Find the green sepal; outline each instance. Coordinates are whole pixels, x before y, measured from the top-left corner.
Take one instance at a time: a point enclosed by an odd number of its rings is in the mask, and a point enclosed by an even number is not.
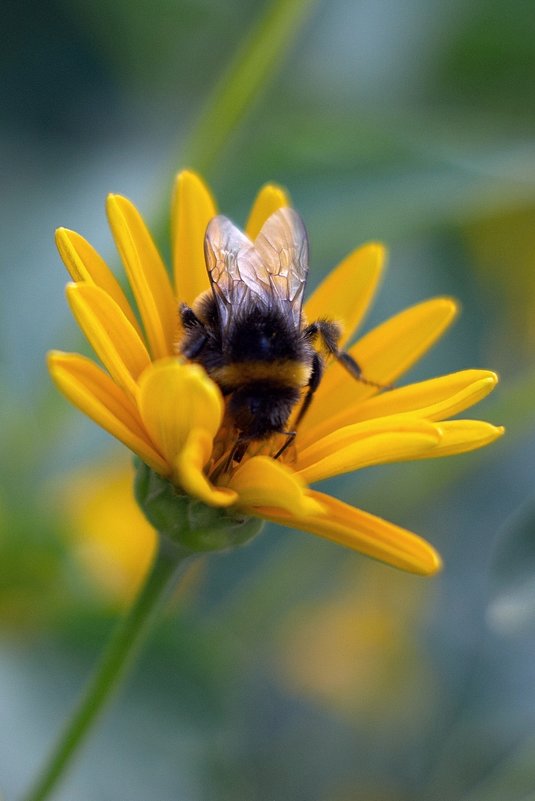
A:
[[[141,509],[149,522],[159,533],[168,537],[172,542],[193,553],[227,550],[238,547],[246,543],[259,533],[264,523],[259,518],[238,514],[229,510],[209,506],[183,493],[170,482],[157,474],[139,459],[135,458],[136,475],[134,482],[134,494]]]

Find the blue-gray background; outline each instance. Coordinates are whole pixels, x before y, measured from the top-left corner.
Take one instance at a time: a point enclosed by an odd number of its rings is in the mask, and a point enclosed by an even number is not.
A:
[[[336,0],[318,3],[277,76],[248,114],[206,175],[226,213],[242,223],[258,186],[270,179],[286,185],[309,227],[316,280],[359,242],[381,238],[390,248],[390,267],[367,326],[435,293],[459,297],[464,312],[452,331],[410,375],[413,379],[474,366],[497,369],[503,380],[495,396],[472,413],[508,426],[509,436],[486,451],[439,462],[391,466],[329,482],[329,491],[427,536],[445,556],[443,575],[431,581],[407,576],[304,534],[270,528],[240,554],[209,559],[168,613],[126,686],[58,794],[58,799],[146,801],[430,801],[527,801],[535,796],[534,545],[530,499],[533,489],[535,294],[535,11],[528,1]],[[63,299],[65,276],[54,247],[53,231],[59,224],[80,231],[117,266],[102,204],[108,191],[126,193],[153,223],[168,197],[183,143],[214,84],[265,4],[240,0],[31,1],[2,8],[3,46],[0,53],[0,243],[0,389],[2,410],[0,520],[0,792],[10,801],[27,785],[64,719],[119,613],[117,604],[74,554],[62,492],[72,471],[122,457],[121,450],[58,396],[45,373],[44,354],[48,348],[78,349],[82,343]]]

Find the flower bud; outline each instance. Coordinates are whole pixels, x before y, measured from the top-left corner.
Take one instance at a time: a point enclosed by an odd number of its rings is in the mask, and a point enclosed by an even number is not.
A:
[[[134,484],[134,492],[137,502],[151,525],[160,533],[182,548],[194,552],[222,551],[238,547],[248,542],[259,533],[263,525],[263,521],[255,517],[233,513],[232,510],[209,506],[200,501],[180,492],[172,483],[160,476],[140,460],[135,458],[136,474]]]

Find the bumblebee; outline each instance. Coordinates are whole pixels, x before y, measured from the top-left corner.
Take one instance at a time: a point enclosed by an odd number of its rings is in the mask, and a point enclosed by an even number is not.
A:
[[[292,208],[281,208],[269,217],[253,244],[229,219],[219,214],[208,223],[204,242],[205,258],[211,288],[197,299],[193,308],[181,303],[180,312],[183,334],[178,349],[186,358],[202,365],[227,398],[227,413],[239,436],[227,464],[229,469],[233,461],[240,461],[250,442],[267,440],[276,434],[286,435],[286,440],[273,457],[278,458],[291,443],[321,381],[326,357],[333,356],[357,379],[363,380],[360,367],[352,357],[338,348],[342,328],[335,322],[324,318],[308,324],[303,320],[302,307],[309,266],[308,238],[301,216]],[[287,431],[290,415],[302,398],[302,403],[291,431]]]

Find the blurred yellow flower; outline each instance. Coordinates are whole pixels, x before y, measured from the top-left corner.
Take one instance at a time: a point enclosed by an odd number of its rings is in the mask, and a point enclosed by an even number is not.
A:
[[[139,320],[110,269],[86,240],[70,230],[57,230],[58,249],[74,282],[66,288],[72,312],[106,370],[79,354],[49,353],[50,374],[62,392],[87,415],[136,453],[147,465],[185,493],[213,507],[229,508],[322,536],[408,571],[430,575],[440,568],[440,558],[433,548],[417,535],[308,487],[312,482],[379,463],[451,455],[487,445],[502,433],[502,429],[477,420],[445,420],[486,396],[498,380],[491,371],[468,370],[381,393],[376,386],[353,379],[335,361],[329,365],[293,446],[278,459],[250,450],[233,470],[222,469],[235,442],[224,423],[225,401],[219,389],[201,367],[173,354],[179,334],[178,300],[190,304],[210,287],[204,257],[204,236],[208,223],[217,213],[214,200],[198,175],[186,170],[177,176],[172,213],[174,286],[139,212],[126,197],[110,195],[107,208],[112,232],[126,270],[139,315]],[[456,305],[450,298],[436,298],[409,308],[367,334],[348,350],[369,378],[381,385],[390,385],[429,349],[455,317]],[[343,344],[349,341],[364,315],[376,289],[384,259],[384,250],[379,244],[367,244],[348,255],[311,296],[303,309],[310,320],[327,315],[343,324]],[[267,217],[290,202],[283,190],[268,184],[258,193],[244,232],[254,241]]]
[[[484,291],[494,297],[497,311],[496,320],[492,330],[488,332],[495,353],[503,349],[504,360],[509,360],[512,347],[511,337],[514,336],[514,348],[521,355],[527,354],[531,357],[535,335],[534,301],[535,297],[535,207],[529,206],[499,212],[466,224],[463,229],[471,259],[480,280],[485,284]]]
[[[133,489],[134,470],[130,460],[115,459],[88,466],[66,477],[61,483],[60,492],[56,496],[63,514],[68,522],[68,532],[75,556],[99,589],[112,603],[128,605],[134,598],[151,565],[156,547],[156,532],[148,522],[135,500]],[[198,584],[202,563],[198,560],[190,564],[174,597],[183,599]]]
[[[62,483],[60,501],[62,510],[69,524],[69,530],[76,556],[101,589],[114,601],[131,601],[135,594],[151,563],[156,548],[156,535],[135,501],[132,488],[133,472],[131,465],[125,465],[120,461],[86,468],[66,478]]]
[[[335,592],[331,597],[307,602],[295,607],[281,623],[279,642],[278,674],[285,687],[298,696],[310,698],[359,723],[366,719],[368,728],[375,722],[378,727],[392,731],[394,726],[414,725],[417,718],[429,716],[436,694],[436,680],[417,633],[432,605],[428,584],[410,582],[400,573],[391,576],[388,582],[384,581],[383,572],[370,561],[357,570],[349,566],[337,579]]]

